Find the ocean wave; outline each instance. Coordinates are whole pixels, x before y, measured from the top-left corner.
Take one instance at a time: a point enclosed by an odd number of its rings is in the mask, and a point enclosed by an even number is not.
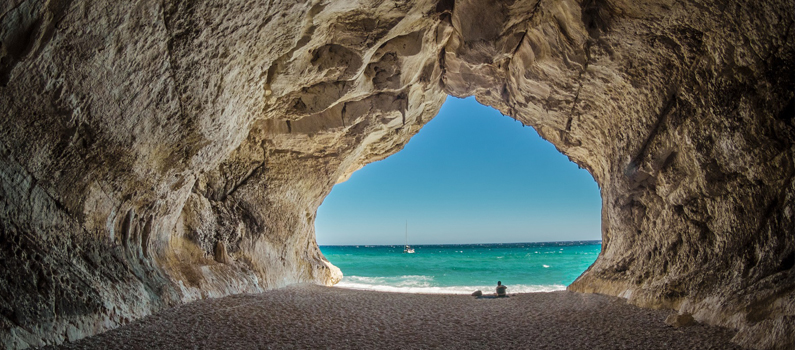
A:
[[[480,290],[487,294],[492,293],[496,286],[435,286],[431,285],[432,276],[411,276],[387,277],[377,277],[345,276],[343,280],[334,286],[340,288],[386,292],[428,294],[470,294],[476,290]],[[508,285],[508,294],[525,293],[548,292],[565,290],[566,286],[557,284],[551,285]],[[418,278],[423,281],[411,281],[412,277]],[[388,283],[389,279],[398,283]]]
[[[349,276],[344,276],[343,280],[346,284],[357,285],[381,285],[398,287],[417,288],[430,287],[434,279],[433,276],[419,275],[401,275],[403,276],[381,277]]]

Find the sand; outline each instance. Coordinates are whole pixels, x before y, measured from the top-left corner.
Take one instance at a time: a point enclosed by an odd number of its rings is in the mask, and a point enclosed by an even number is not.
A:
[[[412,349],[703,349],[741,349],[729,341],[735,332],[724,328],[701,325],[677,328],[666,325],[663,320],[673,311],[643,309],[628,304],[622,299],[598,295],[567,292],[516,294],[508,298],[478,299],[467,295],[406,294],[365,291],[302,284],[255,295],[242,295],[194,302],[147,317],[111,331],[62,346],[63,349]]]

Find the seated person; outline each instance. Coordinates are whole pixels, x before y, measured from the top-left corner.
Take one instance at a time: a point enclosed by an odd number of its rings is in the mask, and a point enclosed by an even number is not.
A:
[[[506,291],[507,287],[501,284],[501,281],[498,281],[498,284],[496,289],[498,298],[499,297],[505,297],[507,296]]]

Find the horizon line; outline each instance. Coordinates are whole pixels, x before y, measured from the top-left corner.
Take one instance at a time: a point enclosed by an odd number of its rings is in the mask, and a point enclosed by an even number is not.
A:
[[[525,242],[513,242],[491,243],[440,243],[418,244],[408,245],[411,246],[428,246],[451,245],[492,245],[515,244],[528,244],[551,243],[560,243],[583,242],[597,242],[601,243],[603,240],[600,239],[596,240],[582,240],[560,241],[547,241]],[[405,246],[402,244],[326,244],[322,245],[318,244],[318,247],[348,246],[361,246],[376,247],[387,246],[391,247],[396,246]]]

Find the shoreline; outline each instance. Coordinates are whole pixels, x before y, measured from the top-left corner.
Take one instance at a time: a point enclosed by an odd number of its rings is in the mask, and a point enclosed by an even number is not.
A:
[[[370,284],[346,282],[342,281],[330,288],[339,288],[357,291],[368,291],[388,293],[422,294],[433,295],[470,295],[478,289],[485,294],[496,293],[495,286],[406,286],[374,285]],[[545,292],[565,291],[568,287],[562,284],[558,285],[508,285],[509,295],[518,294],[547,293]],[[511,292],[512,289],[519,291]]]
[[[619,348],[674,349],[710,348],[742,349],[729,341],[736,331],[724,328],[699,324],[681,328],[669,327],[663,320],[674,311],[642,309],[626,303],[624,299],[594,294],[585,294],[566,291],[512,294],[510,298],[480,298],[457,294],[428,294],[390,293],[301,284],[263,292],[196,301],[157,313],[116,329],[55,348],[64,349],[118,349],[142,346],[152,349],[204,348],[236,348],[305,349],[316,348],[349,349],[365,348],[382,349],[427,348],[452,349],[470,348],[503,349],[614,349]]]

